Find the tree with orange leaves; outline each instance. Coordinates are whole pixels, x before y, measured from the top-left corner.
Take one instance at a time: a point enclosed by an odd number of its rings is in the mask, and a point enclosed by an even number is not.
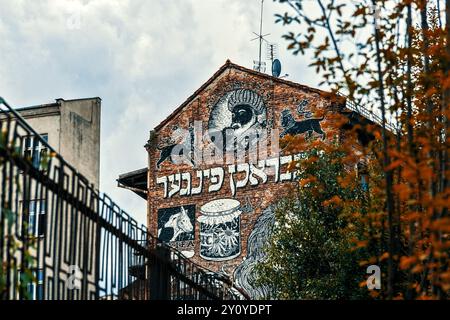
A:
[[[367,203],[355,212],[349,223],[363,226],[354,240],[356,247],[366,249],[367,259],[360,261],[360,268],[376,263],[382,270],[382,289],[372,295],[382,299],[447,299],[450,294],[449,254],[450,250],[449,182],[450,174],[449,168],[450,64],[450,0],[443,1],[407,0],[392,1],[382,0],[361,1],[357,4],[335,0],[325,1],[279,0],[288,6],[289,11],[283,15],[277,15],[277,21],[287,26],[300,28],[300,33],[289,32],[284,36],[294,54],[313,52],[312,65],[323,78],[323,82],[338,94],[345,93],[349,107],[351,102],[355,111],[361,106],[371,111],[370,124],[358,124],[350,126],[348,135],[356,138],[362,132],[375,138],[370,142],[361,144],[362,158],[369,169]],[[346,170],[344,181],[355,184],[355,176],[352,170]],[[353,154],[346,143],[337,147],[349,157]],[[355,207],[345,201],[340,204],[344,212]],[[381,168],[378,175],[371,168]],[[297,193],[302,194],[304,188],[298,188]],[[300,178],[299,185],[305,185]]]

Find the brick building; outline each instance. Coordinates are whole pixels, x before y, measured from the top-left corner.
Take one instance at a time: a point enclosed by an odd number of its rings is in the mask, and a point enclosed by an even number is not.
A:
[[[333,123],[332,113],[345,112],[351,117],[355,114],[344,108],[344,102],[329,93],[254,71],[227,61],[212,77],[151,132],[146,148],[148,155],[148,168],[121,175],[118,180],[119,185],[130,189],[147,200],[148,210],[147,222],[149,230],[163,241],[168,242],[197,263],[216,272],[224,272],[254,298],[264,296],[264,288],[258,288],[252,283],[254,263],[263,256],[262,247],[267,239],[270,227],[274,222],[273,206],[277,199],[288,191],[287,186],[295,180],[295,174],[288,170],[289,163],[302,155],[277,152],[277,139],[286,135],[305,135],[312,140],[317,139],[331,140],[341,133]],[[231,144],[223,146],[220,138],[226,141],[230,132],[234,134]],[[236,151],[239,147],[246,151],[243,158],[236,158]],[[268,147],[267,153],[262,152],[259,143],[263,139]]]

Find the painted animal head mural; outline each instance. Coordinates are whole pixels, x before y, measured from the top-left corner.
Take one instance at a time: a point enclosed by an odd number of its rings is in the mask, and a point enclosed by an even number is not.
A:
[[[238,144],[244,144],[248,145],[249,141],[249,136],[258,130],[266,128],[266,107],[262,97],[254,91],[247,89],[237,89],[227,93],[214,105],[210,114],[208,125],[208,129],[211,134],[212,140],[214,142],[213,134],[220,133],[224,137],[227,130],[232,130]]]
[[[193,240],[194,234],[193,220],[193,216],[195,213],[195,209],[191,210],[188,209],[184,207],[178,207],[165,209],[161,209],[159,214],[158,221],[158,236],[161,240],[165,242],[169,242],[187,240]]]
[[[175,215],[171,216],[171,217],[168,222],[164,225],[166,228],[171,227],[175,230],[174,235],[171,241],[175,240],[179,234],[193,231],[193,226],[190,220],[184,207],[181,207],[181,212]]]
[[[232,115],[232,122],[230,126],[233,129],[237,131],[237,134],[242,133],[256,125],[259,124],[258,118],[265,110],[264,102],[260,96],[254,92],[250,90],[242,89],[238,89],[240,90],[233,91],[228,100],[228,108]]]

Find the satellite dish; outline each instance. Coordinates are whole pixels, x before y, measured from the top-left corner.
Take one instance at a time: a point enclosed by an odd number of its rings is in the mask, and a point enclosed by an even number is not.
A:
[[[279,77],[281,73],[281,64],[280,60],[276,59],[275,59],[272,64],[272,75],[275,77]]]

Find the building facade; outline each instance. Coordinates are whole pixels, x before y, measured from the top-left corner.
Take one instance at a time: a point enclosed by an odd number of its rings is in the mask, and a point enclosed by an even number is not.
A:
[[[68,100],[58,99],[54,103],[16,109],[19,113],[52,147],[70,164],[89,180],[93,184],[98,188],[100,180],[100,129],[101,107],[101,100],[99,97]],[[39,152],[43,146],[35,145],[32,136],[26,143],[25,149],[31,152]],[[34,161],[38,162],[40,160],[37,156]]]
[[[146,145],[148,156],[148,168],[123,175],[118,179],[119,183],[147,199],[149,230],[162,241],[166,242],[200,265],[216,272],[224,273],[253,298],[265,297],[265,288],[255,286],[254,266],[264,255],[263,247],[269,236],[274,220],[274,205],[278,199],[286,194],[295,180],[295,173],[289,166],[292,161],[302,157],[301,151],[294,153],[280,147],[280,139],[288,135],[294,136],[303,135],[311,142],[318,138],[327,141],[341,138],[341,130],[336,126],[334,113],[349,113],[343,99],[326,92],[274,77],[245,68],[227,61],[213,76],[168,117],[154,128]],[[142,184],[147,175],[147,188]]]
[[[56,195],[35,180],[28,177],[26,172],[18,172],[17,190],[4,195],[6,199],[10,196],[15,199],[13,208],[18,214],[14,235],[21,241],[21,245],[31,245],[29,249],[30,255],[35,259],[31,267],[35,280],[28,284],[28,298],[35,300],[58,298],[49,294],[59,292],[61,298],[67,296],[69,291],[64,289],[67,285],[60,285],[67,282],[73,271],[85,267],[86,263],[71,254],[75,248],[80,247],[80,243],[86,244],[86,239],[90,239],[89,246],[91,251],[88,255],[88,270],[84,272],[87,280],[89,294],[94,295],[96,274],[93,267],[97,258],[95,250],[97,240],[95,224],[88,225],[81,223],[81,219],[69,205],[63,205]],[[20,137],[22,156],[30,160],[33,167],[45,174],[51,175],[50,179],[55,179],[55,168],[61,164],[56,158],[51,168],[43,164],[51,153],[45,141],[74,168],[89,181],[80,181],[74,186],[67,181],[75,181],[71,172],[64,169],[66,183],[63,187],[79,196],[79,190],[85,190],[87,184],[97,189],[99,185],[100,131],[101,99],[97,98],[71,100],[57,99],[55,103],[15,109],[20,115],[43,139],[29,134],[33,131],[17,132]],[[8,119],[17,119],[6,113],[2,113],[0,119],[6,126],[11,125]],[[15,174],[14,171],[5,171],[4,180]],[[73,291],[76,297],[80,292]],[[62,288],[57,290],[50,290],[50,288]],[[47,294],[43,294],[46,287]]]

